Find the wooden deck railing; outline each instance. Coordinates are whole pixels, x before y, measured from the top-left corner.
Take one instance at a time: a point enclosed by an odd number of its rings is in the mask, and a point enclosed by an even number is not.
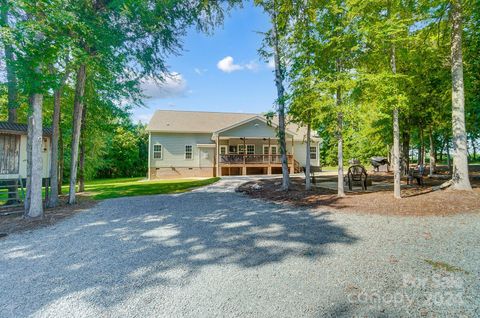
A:
[[[281,164],[281,155],[271,155],[249,154],[228,154],[224,155],[219,155],[219,163],[222,164]],[[288,164],[292,164],[293,157],[292,155],[287,155]]]

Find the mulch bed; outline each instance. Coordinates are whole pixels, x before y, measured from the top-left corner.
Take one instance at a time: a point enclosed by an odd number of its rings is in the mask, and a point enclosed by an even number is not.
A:
[[[68,196],[60,196],[60,205],[54,208],[45,209],[45,215],[43,219],[37,220],[33,220],[23,219],[23,212],[13,214],[0,216],[0,238],[13,233],[25,231],[40,227],[48,226],[54,224],[63,219],[90,208],[98,202],[86,196],[77,195],[77,204],[73,205],[67,205]]]
[[[386,215],[412,215],[416,216],[433,215],[447,215],[470,212],[480,212],[480,179],[476,175],[472,179],[473,192],[463,191],[454,191],[450,189],[432,191],[432,186],[440,185],[447,180],[441,177],[435,178],[426,178],[424,187],[414,186],[402,190],[402,199],[394,199],[392,191],[362,192],[360,188],[358,192],[346,193],[346,197],[340,198],[336,196],[336,191],[332,189],[317,187],[309,191],[305,191],[304,179],[299,177],[291,178],[291,189],[286,192],[279,190],[281,185],[281,179],[267,179],[249,182],[242,185],[238,188],[238,192],[243,192],[252,197],[296,206],[351,213],[381,214]],[[390,173],[369,175],[374,182],[393,182],[393,177]],[[317,180],[317,185],[321,186],[321,181],[332,181],[337,178],[330,177]]]

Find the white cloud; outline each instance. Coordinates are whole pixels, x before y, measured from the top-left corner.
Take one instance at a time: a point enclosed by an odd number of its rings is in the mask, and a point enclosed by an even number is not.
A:
[[[243,66],[238,64],[234,64],[234,60],[233,57],[229,56],[226,56],[226,57],[219,61],[217,64],[218,69],[219,69],[224,72],[229,73],[240,70],[244,69],[244,67]]]
[[[259,67],[259,64],[255,61],[253,60],[249,62],[250,63],[245,64],[245,68],[251,71],[258,71]]]
[[[141,87],[143,94],[147,96],[147,98],[156,99],[177,97],[182,96],[186,93],[187,89],[187,82],[182,75],[176,72],[173,72],[166,75],[164,81],[162,82],[157,81],[151,78],[147,78],[142,81]]]

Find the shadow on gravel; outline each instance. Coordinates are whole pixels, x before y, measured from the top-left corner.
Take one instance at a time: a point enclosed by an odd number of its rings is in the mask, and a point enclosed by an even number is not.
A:
[[[0,286],[12,292],[0,298],[0,317],[30,315],[43,308],[59,308],[74,294],[72,302],[78,297],[100,309],[119,305],[127,298],[135,297],[140,292],[154,286],[184,286],[200,271],[209,266],[232,265],[246,269],[278,263],[289,257],[301,257],[308,261],[329,253],[326,248],[329,244],[354,244],[357,239],[351,236],[342,228],[326,219],[324,214],[314,214],[305,210],[259,202],[234,193],[189,192],[181,195],[126,198],[105,201],[94,208],[92,213],[87,213],[54,226],[11,238],[0,243],[0,260],[3,269],[0,275]],[[7,296],[17,307],[19,301],[25,303],[17,308],[3,304]]]

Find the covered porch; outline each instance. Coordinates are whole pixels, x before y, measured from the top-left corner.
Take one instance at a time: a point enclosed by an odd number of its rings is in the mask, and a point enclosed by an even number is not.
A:
[[[212,138],[215,142],[217,146],[216,153],[216,162],[217,176],[266,174],[282,174],[282,166],[279,141],[276,130],[275,124],[270,123],[264,118],[257,116],[215,132]],[[286,131],[285,135],[288,166],[291,173],[297,172],[301,168],[294,158],[294,133]]]
[[[217,175],[221,176],[240,175],[257,175],[262,174],[269,175],[282,173],[282,164],[279,145],[278,138],[264,137],[219,137],[218,141],[217,162]],[[294,151],[293,140],[287,144],[287,160],[290,172],[291,173],[299,172],[301,166],[295,161],[293,151]]]

